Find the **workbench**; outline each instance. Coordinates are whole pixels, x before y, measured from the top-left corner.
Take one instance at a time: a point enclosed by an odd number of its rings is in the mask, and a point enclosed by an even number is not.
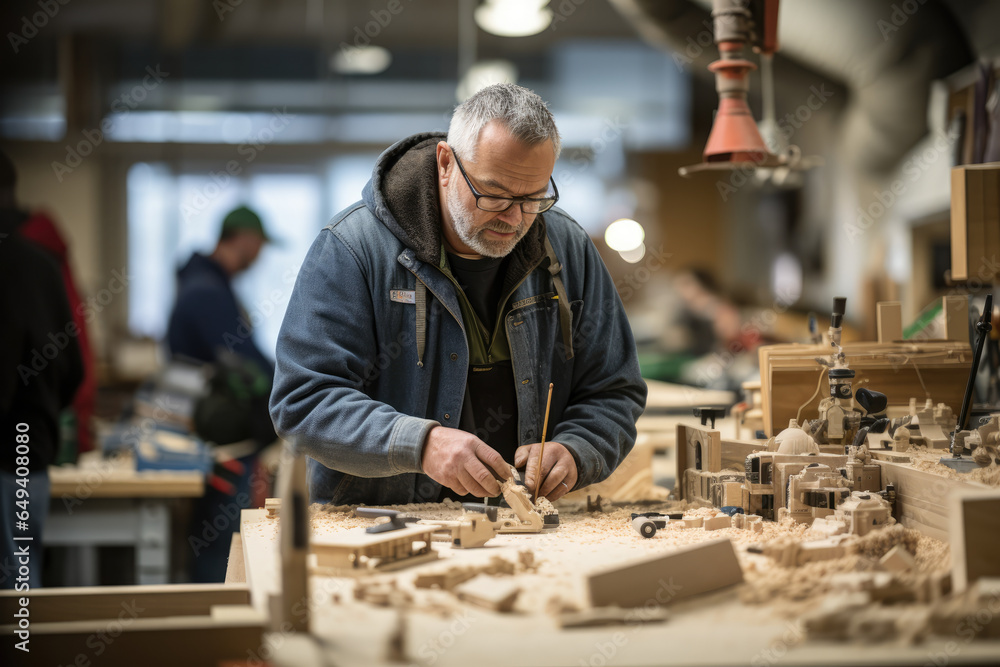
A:
[[[947,656],[949,664],[996,664],[1000,659],[1000,641],[936,637],[917,645],[900,646],[896,643],[857,644],[807,641],[794,615],[803,602],[782,605],[745,603],[748,585],[760,593],[763,580],[753,573],[769,566],[764,556],[745,552],[746,545],[778,528],[768,523],[762,536],[734,529],[708,532],[685,530],[645,540],[632,531],[626,507],[598,516],[563,507],[560,511],[562,527],[554,533],[498,536],[483,549],[458,550],[436,542],[441,560],[395,572],[355,578],[325,576],[314,572],[310,579],[311,633],[305,636],[287,633],[265,635],[264,643],[275,666],[306,667],[391,664],[394,660],[423,665],[541,665],[815,665],[926,665],[936,656]],[[641,623],[643,607],[629,623],[599,627],[561,628],[557,620],[559,608],[586,607],[582,585],[586,571],[653,553],[666,553],[679,545],[720,537],[729,537],[737,547],[748,583],[671,604],[666,622]],[[516,574],[522,589],[513,613],[501,613],[458,602],[450,592],[414,589],[415,576],[455,565],[482,564],[497,556],[515,562],[524,549],[533,552],[538,568]],[[235,550],[229,567],[245,573],[253,607],[264,613],[279,590],[278,521],[263,510],[244,510],[241,523],[241,550]],[[314,538],[321,540],[341,530],[372,523],[346,514],[318,512],[314,505],[311,525]],[[649,591],[651,601],[675,582],[661,582]],[[431,504],[411,508],[410,513],[441,514]]]
[[[43,542],[48,547],[69,547],[73,553],[67,574],[70,584],[92,586],[98,583],[97,546],[130,546],[136,549],[135,580],[137,584],[166,584],[170,580],[169,560],[171,541],[171,513],[177,499],[202,497],[204,490],[204,476],[198,471],[136,471],[130,457],[106,459],[96,457],[84,459],[81,465],[50,467],[51,498],[49,515],[44,527]]]

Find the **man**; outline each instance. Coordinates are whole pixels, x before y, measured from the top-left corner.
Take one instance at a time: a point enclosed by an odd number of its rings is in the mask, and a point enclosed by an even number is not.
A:
[[[197,583],[220,582],[225,576],[231,536],[237,526],[231,515],[234,502],[246,509],[257,502],[250,494],[259,492],[255,480],[260,478],[257,450],[271,443],[275,436],[266,405],[274,368],[253,340],[249,319],[239,304],[231,284],[232,278],[251,267],[268,238],[259,216],[248,207],[238,207],[224,218],[217,246],[209,257],[196,252],[178,273],[178,295],[170,320],[167,338],[171,354],[177,358],[213,364],[213,377],[209,395],[199,400],[193,415],[194,431],[205,440],[219,445],[253,442],[252,446],[237,458],[244,471],[231,480],[231,487],[207,487],[204,496],[198,499],[191,522],[193,540],[188,540],[194,554],[190,578]],[[207,535],[205,526],[212,526],[214,538]]]
[[[85,375],[77,328],[57,262],[17,232],[28,216],[17,208],[14,197],[16,174],[12,161],[0,151],[0,323],[0,434],[4,444],[0,451],[0,588],[27,590],[24,586],[37,587],[41,585],[41,542],[50,501],[48,466],[55,461],[60,442],[59,413],[70,404]]]
[[[537,94],[509,83],[486,87],[457,108],[447,134],[419,134],[400,141],[381,154],[361,201],[337,215],[316,240],[297,280],[279,336],[275,384],[270,405],[277,432],[310,456],[310,487],[314,502],[386,504],[433,501],[450,496],[496,496],[510,466],[526,467],[525,483],[533,490],[537,473],[541,475],[540,495],[555,500],[571,490],[605,479],[630,451],[647,392],[637,364],[634,342],[617,291],[588,235],[563,212],[550,208],[559,196],[551,176],[561,143],[551,114]],[[541,472],[534,470],[550,381],[554,387]]]
[[[223,349],[255,362],[270,374],[271,362],[259,349],[250,335],[249,321],[239,305],[231,285],[232,278],[251,267],[268,239],[259,216],[248,207],[239,207],[228,214],[223,222],[219,240],[215,249],[209,256],[196,252],[178,273],[178,291],[175,306],[169,321],[167,336],[168,345],[173,356],[209,363],[217,361]]]

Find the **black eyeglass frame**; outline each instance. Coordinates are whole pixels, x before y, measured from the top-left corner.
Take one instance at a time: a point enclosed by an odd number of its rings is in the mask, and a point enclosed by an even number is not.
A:
[[[558,188],[550,175],[550,183],[552,186],[554,197],[542,197],[538,198],[528,197],[519,197],[515,198],[495,196],[481,193],[474,187],[454,149],[452,147],[451,151],[460,170],[469,188],[476,200],[476,206],[481,210],[496,213],[503,213],[510,209],[510,207],[516,203],[520,205],[522,214],[531,215],[535,215],[543,213],[551,209],[559,200]],[[501,209],[487,209],[480,206],[480,199],[485,197],[491,199],[504,200],[508,202],[507,206]],[[548,206],[541,210],[533,212],[528,212],[524,210],[523,206],[525,202],[547,202],[551,202]]]

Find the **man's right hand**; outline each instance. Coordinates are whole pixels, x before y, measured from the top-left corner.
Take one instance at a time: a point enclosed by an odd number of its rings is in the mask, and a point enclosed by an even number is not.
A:
[[[498,452],[473,435],[461,430],[437,425],[428,432],[422,455],[422,470],[435,481],[462,495],[470,494],[480,497],[492,497],[501,493],[497,478],[506,479],[510,478],[510,467]]]

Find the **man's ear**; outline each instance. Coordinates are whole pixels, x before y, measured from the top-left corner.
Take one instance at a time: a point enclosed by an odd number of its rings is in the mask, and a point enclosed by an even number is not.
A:
[[[439,181],[441,185],[447,187],[449,183],[449,178],[451,170],[452,159],[452,154],[447,143],[441,140],[436,147],[436,158]]]

